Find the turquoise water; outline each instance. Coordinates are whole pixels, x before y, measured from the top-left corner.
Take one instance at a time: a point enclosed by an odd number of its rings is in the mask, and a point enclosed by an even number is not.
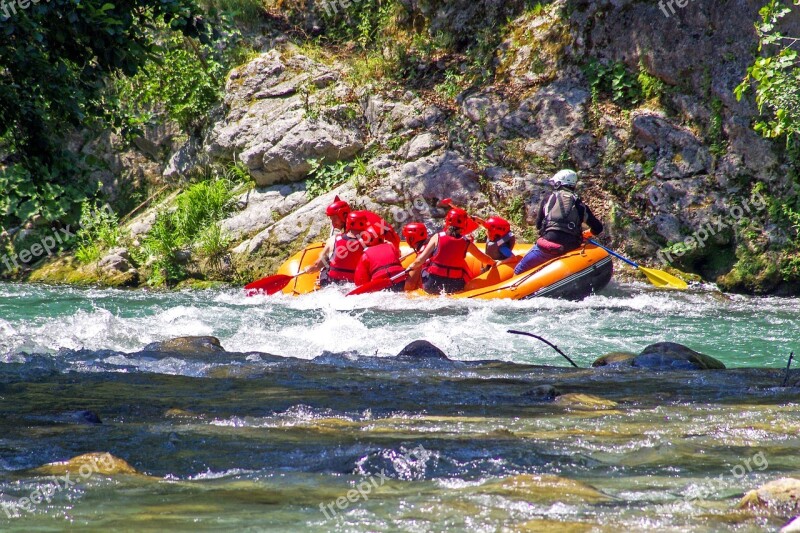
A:
[[[760,298],[705,292],[662,292],[643,285],[618,286],[578,303],[546,299],[525,301],[459,301],[443,298],[421,299],[382,293],[344,299],[334,288],[300,298],[284,296],[247,298],[238,290],[169,293],[46,287],[0,284],[0,355],[18,352],[56,352],[59,348],[135,351],[151,342],[184,335],[215,335],[229,351],[257,351],[309,359],[327,351],[357,351],[362,354],[393,355],[414,339],[428,339],[456,359],[471,360],[494,358],[510,362],[560,365],[565,362],[551,349],[531,339],[508,335],[505,330],[517,329],[542,335],[585,366],[604,353],[622,350],[638,352],[648,344],[663,341],[679,342],[723,361],[729,367],[784,366],[790,350],[800,351],[800,299]]]
[[[664,531],[777,530],[792,512],[737,509],[742,493],[782,476],[800,477],[800,389],[780,387],[789,350],[799,351],[800,302],[793,299],[726,296],[711,291],[661,292],[639,284],[617,285],[580,303],[549,300],[472,302],[378,294],[346,299],[332,289],[304,297],[245,297],[237,289],[176,293],[64,288],[0,284],[0,531],[122,530],[145,531]],[[692,372],[570,368],[554,350],[532,339],[506,334],[508,328],[544,335],[584,367],[608,351],[638,351],[654,341],[677,341],[721,360],[732,370]],[[57,478],[36,468],[92,452],[109,452],[138,473],[92,473],[29,509],[13,507]],[[161,353],[141,350],[148,343],[185,335],[218,336],[227,352]],[[393,357],[408,341],[430,339],[456,361],[402,361]],[[554,402],[531,393],[541,386],[554,386],[562,394]]]

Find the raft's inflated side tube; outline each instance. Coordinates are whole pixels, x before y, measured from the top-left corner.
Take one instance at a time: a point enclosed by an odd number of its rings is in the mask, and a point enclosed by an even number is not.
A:
[[[469,254],[467,258],[467,267],[472,278],[462,292],[448,295],[455,298],[495,299],[499,298],[522,299],[540,296],[578,300],[604,288],[611,279],[613,271],[610,254],[595,245],[587,245],[515,277],[513,273],[515,262],[497,267],[481,274],[482,264]],[[292,275],[316,262],[324,247],[324,243],[313,243],[287,260],[276,273]],[[317,290],[317,273],[300,276],[291,281],[282,292],[299,296]],[[415,258],[415,254],[410,254],[411,250],[405,243],[401,243],[400,256],[410,255],[403,261],[403,267],[408,267]],[[518,243],[513,251],[521,258],[533,245]],[[428,296],[421,288],[412,294]],[[484,244],[477,244],[480,250],[484,248]]]
[[[541,296],[574,300],[582,299],[604,288],[609,282],[613,273],[613,268],[610,255],[604,250],[594,245],[587,245],[561,256],[530,271],[514,276],[512,265],[502,265],[496,269],[498,273],[488,272],[471,281],[465,291],[450,296],[457,298],[493,299],[498,298],[523,299]],[[493,275],[498,279],[508,276],[505,280],[486,286],[481,286],[480,281]]]
[[[303,250],[295,254],[282,264],[276,274],[294,275],[316,262],[325,246],[325,242],[317,242],[309,245]],[[312,273],[303,275],[293,279],[282,291],[284,294],[299,295],[309,293],[318,289],[317,282],[319,273]]]

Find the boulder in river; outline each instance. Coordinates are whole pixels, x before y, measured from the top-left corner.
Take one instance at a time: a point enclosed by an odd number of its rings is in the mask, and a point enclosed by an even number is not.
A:
[[[636,354],[629,352],[611,352],[604,355],[594,361],[591,366],[594,367],[598,367],[614,365],[627,364],[629,367],[631,362],[636,356]]]
[[[725,365],[713,357],[699,353],[681,344],[670,342],[662,342],[649,345],[637,356],[633,359],[631,364],[635,367],[659,370],[692,370],[725,369]]]
[[[65,461],[49,463],[33,470],[34,474],[58,476],[68,474],[78,474],[82,477],[87,478],[96,473],[103,475],[128,474],[137,474],[136,470],[128,463],[124,460],[114,456],[107,452],[105,453],[94,452],[77,456]]]
[[[546,385],[539,385],[524,393],[523,396],[541,401],[552,401],[562,393],[554,386],[545,384]]]
[[[604,410],[616,408],[618,404],[616,402],[592,395],[579,393],[569,393],[558,396],[555,400],[555,404],[568,408],[580,410]]]
[[[431,359],[450,360],[443,351],[428,341],[424,340],[416,340],[404,347],[397,355],[397,359],[407,359],[411,358],[416,359]]]
[[[763,509],[769,509],[774,510],[780,513],[785,513],[790,516],[800,511],[800,479],[794,478],[781,478],[776,480],[769,482],[754,490],[747,492],[738,504],[738,508]]]
[[[185,336],[148,344],[143,351],[159,352],[180,353],[190,354],[195,353],[209,354],[225,351],[220,342],[216,337],[208,336]]]

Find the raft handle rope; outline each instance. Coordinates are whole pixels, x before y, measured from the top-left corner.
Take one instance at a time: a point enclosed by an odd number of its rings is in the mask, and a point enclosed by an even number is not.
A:
[[[508,333],[527,336],[535,338],[543,342],[551,347],[566,359],[572,366],[576,368],[580,368],[574,361],[563,352],[555,345],[540,336],[530,333],[514,330],[507,330]]]
[[[792,363],[793,357],[793,352],[791,352],[787,364],[785,377],[783,382],[782,387],[786,387],[787,385],[790,374],[790,368]]]

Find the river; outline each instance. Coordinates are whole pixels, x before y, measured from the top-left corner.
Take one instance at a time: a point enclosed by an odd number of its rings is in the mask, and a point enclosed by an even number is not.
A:
[[[789,351],[799,351],[800,300],[723,295],[708,289],[666,293],[641,284],[613,284],[602,293],[577,303],[545,299],[514,302],[412,298],[384,293],[344,299],[334,288],[302,297],[245,297],[238,289],[172,292],[127,291],[0,284],[0,530],[112,529],[286,531],[554,531],[631,530],[758,531],[781,526],[783,519],[735,509],[743,492],[776,478],[800,473],[800,391],[780,387]],[[652,342],[674,341],[721,360],[730,371],[668,372],[575,369],[543,342],[506,333],[509,328],[539,334],[557,345],[583,368],[608,351],[639,351]],[[108,452],[128,462],[139,474],[89,476],[27,510],[13,506],[48,481],[30,469],[89,452]],[[146,344],[184,335],[213,335],[227,352],[180,355],[142,351]],[[456,361],[410,362],[393,358],[406,344],[427,338]],[[607,399],[605,404],[542,401],[529,391],[550,384],[563,393],[588,394]],[[88,423],[86,410],[94,412],[103,423]]]

